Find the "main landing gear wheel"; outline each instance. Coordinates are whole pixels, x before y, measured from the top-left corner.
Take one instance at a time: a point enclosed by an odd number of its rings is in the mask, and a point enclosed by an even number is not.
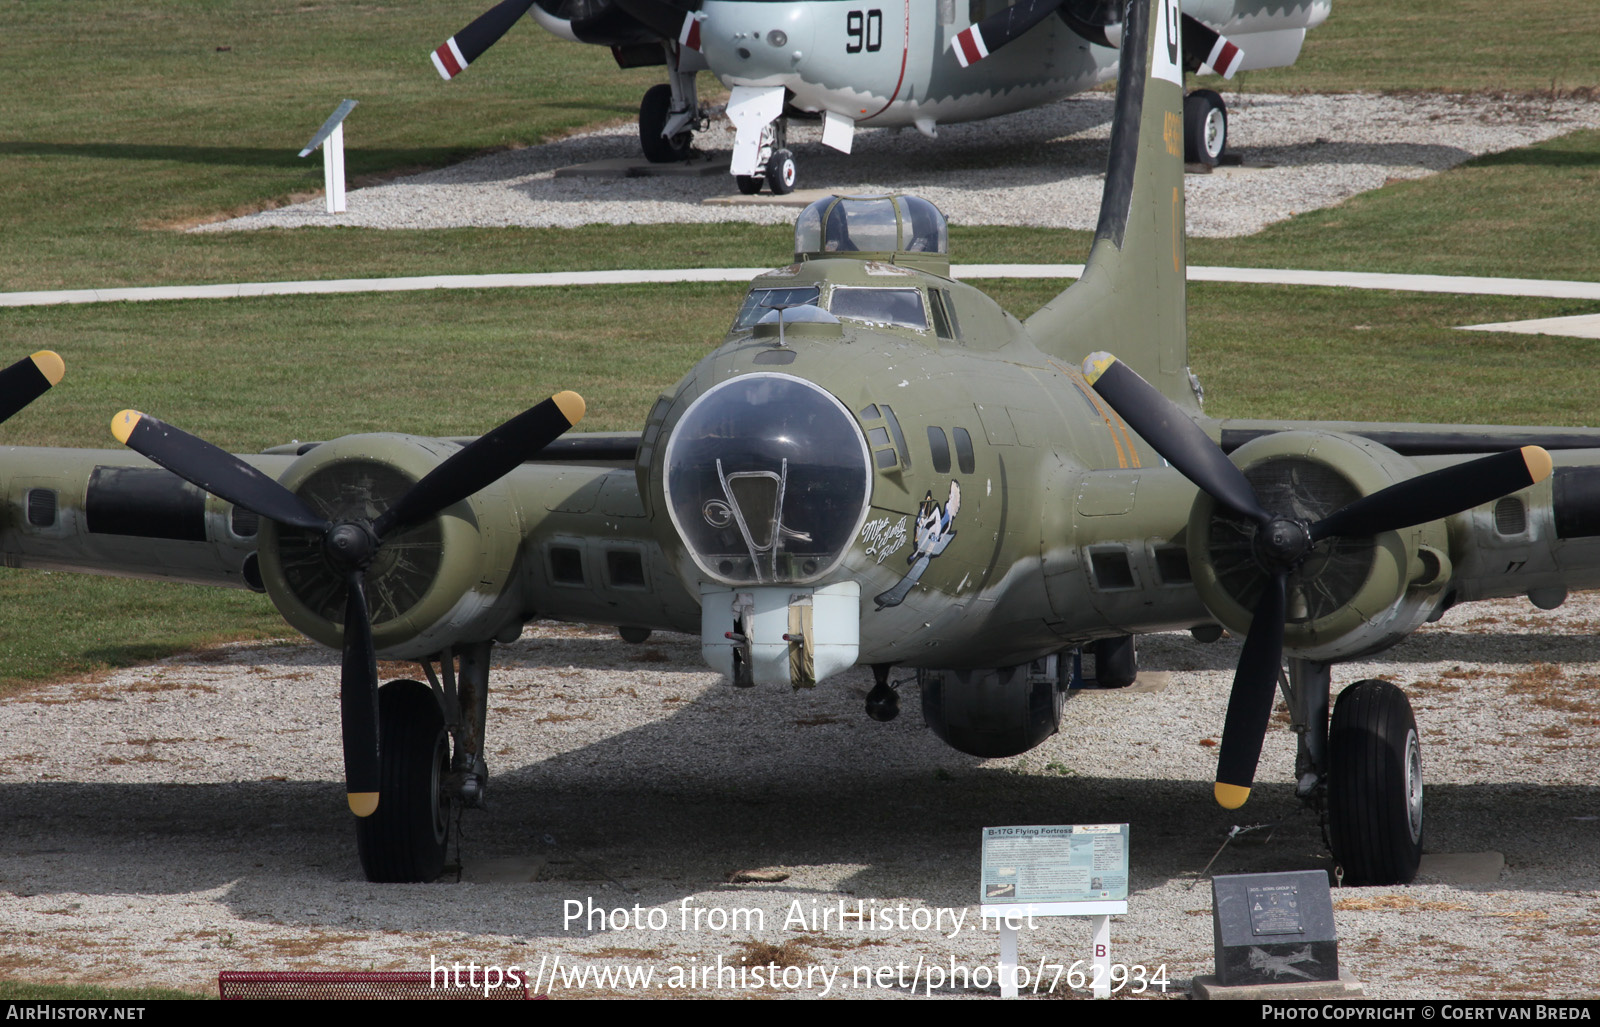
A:
[[[1228,129],[1225,103],[1219,94],[1210,89],[1198,89],[1189,93],[1184,99],[1184,122],[1185,158],[1186,162],[1215,166],[1219,163],[1226,148]]]
[[[396,680],[379,689],[380,775],[381,798],[376,812],[357,821],[358,852],[366,879],[375,882],[430,882],[440,875],[445,859],[451,808],[446,786],[450,767],[450,741],[440,706],[429,686],[413,680]]]
[[[1414,878],[1420,862],[1423,833],[1423,788],[1419,737],[1411,705],[1399,687],[1383,681],[1365,679],[1340,693],[1332,715],[1329,738],[1328,816],[1334,860],[1344,870],[1344,883],[1362,885],[1405,884]]]
[[[792,153],[786,149],[779,149],[773,154],[766,171],[766,179],[772,195],[787,195],[793,192],[797,176],[796,166]]]
[[[692,153],[692,132],[684,131],[669,138],[661,135],[671,114],[672,88],[667,84],[659,84],[647,90],[641,103],[639,117],[639,128],[641,147],[646,159],[652,163],[669,163],[687,160]]]

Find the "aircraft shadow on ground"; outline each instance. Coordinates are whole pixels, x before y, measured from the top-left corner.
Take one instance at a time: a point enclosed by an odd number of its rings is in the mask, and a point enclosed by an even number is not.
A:
[[[531,937],[560,935],[562,901],[592,895],[605,905],[675,905],[685,896],[721,891],[732,904],[753,893],[724,884],[731,872],[756,867],[852,866],[835,888],[857,898],[912,898],[930,906],[966,906],[975,900],[979,830],[997,824],[1127,822],[1132,826],[1135,892],[1199,874],[1232,826],[1286,819],[1265,844],[1231,845],[1210,872],[1231,874],[1327,865],[1316,817],[1301,813],[1288,783],[1262,783],[1246,809],[1228,813],[1210,802],[1210,781],[1119,777],[1072,760],[1071,726],[1046,745],[1061,745],[1062,761],[1026,772],[949,751],[924,728],[910,696],[901,719],[885,726],[866,720],[853,687],[811,695],[709,688],[659,718],[562,752],[497,754],[513,733],[490,724],[491,809],[464,815],[463,855],[469,868],[491,858],[547,859],[538,881],[522,884],[379,886],[361,881],[341,781],[260,781],[199,785],[32,782],[0,785],[10,829],[0,868],[4,889],[16,894],[179,894],[225,889],[221,898],[240,918],[329,929],[487,932]],[[1547,851],[1572,851],[1573,817],[1600,807],[1600,787],[1508,784],[1429,784],[1430,851],[1503,851],[1513,867],[1536,861]],[[595,640],[544,642],[513,660],[554,674],[579,666]],[[1585,863],[1560,868],[1562,888],[1600,887],[1600,856],[1592,847]],[[353,888],[363,899],[358,925],[326,909],[346,909]],[[1534,887],[1513,878],[1495,888]],[[666,670],[692,670],[679,656]]]

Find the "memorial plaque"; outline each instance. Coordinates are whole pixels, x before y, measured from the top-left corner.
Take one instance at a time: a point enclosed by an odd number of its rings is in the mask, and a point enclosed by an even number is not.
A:
[[[1227,986],[1338,980],[1337,942],[1328,878],[1323,871],[1218,876],[1213,879],[1213,916],[1216,970],[1219,984]]]

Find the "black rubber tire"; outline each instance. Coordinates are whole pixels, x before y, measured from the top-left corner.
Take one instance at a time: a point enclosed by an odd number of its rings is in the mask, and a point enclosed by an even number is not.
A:
[[[952,671],[918,671],[923,719],[938,738],[959,751],[978,757],[994,758],[1018,755],[1037,746],[1059,730],[1064,695],[1056,681],[1028,681],[1031,665],[1025,664],[996,670]]]
[[[736,175],[735,179],[738,190],[742,195],[754,195],[760,192],[765,182],[763,177],[758,176]]]
[[[451,812],[445,786],[450,767],[449,737],[438,702],[429,686],[413,680],[396,680],[379,689],[380,771],[380,798],[378,808],[371,816],[357,820],[357,843],[362,867],[368,881],[388,883],[433,881],[442,871],[447,847]]]
[[[1225,103],[1219,94],[1210,89],[1198,89],[1189,93],[1184,99],[1184,124],[1185,158],[1187,162],[1215,166],[1220,162],[1227,145],[1227,115]]]
[[[1097,640],[1091,644],[1095,659],[1095,683],[1101,688],[1122,688],[1133,684],[1137,674],[1137,662],[1134,636],[1129,635]]]
[[[1420,738],[1410,703],[1401,689],[1385,681],[1365,680],[1346,688],[1337,698],[1330,725],[1328,799],[1330,837],[1335,861],[1343,870],[1345,885],[1390,885],[1410,882],[1416,875],[1422,851],[1423,831]]]
[[[796,166],[791,150],[779,149],[773,153],[766,172],[766,178],[769,189],[775,195],[787,195],[793,192],[797,176]]]
[[[638,122],[642,152],[650,163],[669,163],[687,160],[692,153],[692,132],[685,131],[669,139],[661,134],[670,116],[672,92],[669,84],[659,84],[646,91],[641,103]]]

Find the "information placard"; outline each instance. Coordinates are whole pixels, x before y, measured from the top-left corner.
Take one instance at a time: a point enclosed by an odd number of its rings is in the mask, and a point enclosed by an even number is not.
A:
[[[1088,902],[1127,899],[1129,857],[1127,824],[1096,825],[1054,825],[987,827],[983,831],[980,901],[985,904]]]

